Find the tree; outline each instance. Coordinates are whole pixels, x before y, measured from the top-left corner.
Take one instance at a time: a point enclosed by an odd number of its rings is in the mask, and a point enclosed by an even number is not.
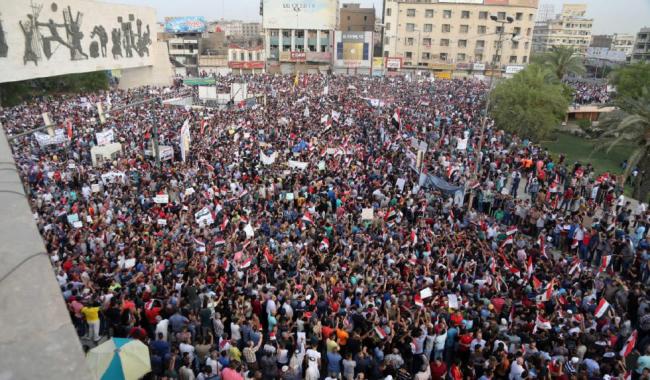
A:
[[[105,71],[71,74],[13,82],[4,83],[0,84],[0,103],[4,106],[12,106],[31,99],[35,97],[60,93],[75,93],[96,91],[109,88],[109,84],[107,75]]]
[[[607,149],[608,152],[623,141],[632,141],[638,145],[630,154],[627,167],[623,175],[623,181],[627,179],[634,168],[638,167],[639,173],[633,183],[633,197],[640,201],[649,201],[650,195],[650,91],[647,86],[641,89],[640,97],[620,96],[615,99],[614,104],[618,109],[604,116],[598,126],[606,130],[601,137],[611,137],[612,139],[603,143],[598,149]]]
[[[517,74],[511,79],[503,81],[496,86],[491,94],[491,101],[490,114],[496,123],[496,127],[517,134],[522,137],[539,140],[543,138],[563,120],[570,102],[570,96],[566,93],[565,88],[546,67],[536,64],[531,64]]]
[[[575,49],[569,47],[559,46],[553,46],[551,50],[534,57],[534,62],[545,66],[552,70],[556,77],[561,81],[567,74],[579,75],[583,75],[586,71],[581,58]]]
[[[611,73],[610,78],[611,83],[616,87],[618,96],[639,99],[642,95],[643,87],[648,85],[650,82],[650,64],[641,62],[639,63],[633,64],[621,67]]]

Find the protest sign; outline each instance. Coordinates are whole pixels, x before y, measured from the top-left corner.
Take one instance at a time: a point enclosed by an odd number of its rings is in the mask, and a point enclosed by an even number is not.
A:
[[[167,194],[158,194],[153,198],[154,202],[154,203],[161,204],[167,204],[169,201],[169,195]]]
[[[210,225],[214,223],[214,219],[213,218],[210,210],[206,207],[195,213],[195,219],[196,223],[202,226]]]

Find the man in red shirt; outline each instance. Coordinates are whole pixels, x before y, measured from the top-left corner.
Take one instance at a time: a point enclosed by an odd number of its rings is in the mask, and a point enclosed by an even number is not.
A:
[[[432,380],[443,380],[445,377],[447,371],[447,367],[445,363],[438,358],[437,358],[430,364],[431,370],[431,372]]]

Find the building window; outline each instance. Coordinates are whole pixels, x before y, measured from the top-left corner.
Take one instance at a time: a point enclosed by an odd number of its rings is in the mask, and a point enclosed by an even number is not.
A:
[[[443,33],[447,33],[451,32],[451,25],[449,24],[443,24],[442,27],[442,31]]]
[[[486,34],[487,28],[485,25],[479,25],[477,28],[478,35],[479,34]]]
[[[241,61],[245,61],[245,53],[241,52],[240,55],[240,59]]]
[[[469,19],[470,17],[470,11],[461,11],[461,18],[464,19]]]
[[[467,47],[467,40],[458,40],[458,46],[459,48],[463,48]]]
[[[493,55],[492,60],[492,62],[500,62],[501,60],[501,59],[500,55]]]
[[[389,17],[391,16],[392,10],[391,8],[386,8],[386,16]]]
[[[429,60],[431,55],[429,54],[431,53],[425,52],[423,53],[422,54],[422,60]]]
[[[432,43],[432,39],[430,38],[424,38],[423,41],[423,45],[426,47],[431,47]]]
[[[440,53],[440,60],[443,61],[447,61],[448,55],[447,53]]]
[[[522,63],[527,63],[527,56],[523,56],[522,59]]]
[[[449,46],[449,39],[441,39],[440,42],[440,46],[446,47]]]
[[[416,10],[414,9],[407,9],[407,17],[415,17],[416,13]]]
[[[506,12],[498,12],[497,17],[500,20],[505,20],[506,16]]]
[[[423,31],[429,33],[427,32],[432,32],[433,26],[432,24],[424,24],[424,26]]]
[[[479,19],[481,19],[486,20],[488,17],[488,12],[486,11],[480,11],[479,14]]]
[[[533,14],[529,14],[529,21],[533,21],[534,15]]]
[[[425,18],[433,18],[434,16],[434,10],[432,9],[426,9],[425,12]]]
[[[452,10],[443,10],[443,18],[448,19],[452,17]]]
[[[483,59],[483,55],[481,54],[475,54],[474,58],[476,62],[481,62]]]
[[[518,49],[519,45],[519,42],[517,41],[512,41],[512,45],[511,48],[514,49]]]
[[[415,29],[415,24],[411,23],[407,23],[406,26],[406,31],[409,32],[413,32]]]
[[[477,40],[476,43],[476,48],[481,48],[481,49],[485,47],[485,41],[483,40]]]
[[[405,54],[407,59],[412,59],[412,52],[406,52]]]
[[[498,34],[503,32],[503,26],[497,26],[495,32]]]
[[[468,33],[469,31],[469,25],[461,25],[460,28],[460,33]]]
[[[521,12],[517,12],[516,15],[516,20],[521,21],[523,18],[523,13]]]
[[[457,61],[461,62],[465,61],[466,57],[467,56],[463,53],[458,53],[457,56]]]
[[[347,18],[348,22],[349,20],[350,22],[351,16],[348,15]]]
[[[414,38],[407,38],[406,41],[406,45],[409,46],[413,46],[414,44]]]
[[[261,60],[261,54],[262,53],[258,52],[256,54],[256,60],[259,61]]]
[[[509,63],[517,63],[517,56],[510,56]]]
[[[531,28],[527,28],[526,35],[529,36],[531,35],[532,30]]]
[[[364,16],[364,21],[367,21],[367,16]]]
[[[389,23],[388,21],[385,25],[385,29],[386,31],[390,31],[391,27],[390,21]]]

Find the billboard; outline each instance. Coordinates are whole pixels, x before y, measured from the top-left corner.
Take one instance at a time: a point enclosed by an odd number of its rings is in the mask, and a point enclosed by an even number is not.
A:
[[[401,69],[402,63],[402,58],[400,57],[386,57],[385,60],[385,65],[387,69],[394,69],[398,70]]]
[[[155,9],[149,7],[120,5],[81,0],[57,0],[48,2],[12,1],[0,1],[0,83],[73,73],[118,69],[152,65],[156,23]]]
[[[207,27],[207,23],[204,17],[200,16],[191,16],[189,17],[169,17],[165,19],[164,29],[166,33],[202,33],[206,31]]]
[[[338,0],[263,0],[263,28],[278,29],[311,29],[332,30],[336,29],[337,21],[337,16]]]
[[[335,39],[336,46],[335,59],[335,65],[338,67],[352,67],[371,68],[373,39],[371,31],[363,32],[343,31],[345,32],[336,32]]]

